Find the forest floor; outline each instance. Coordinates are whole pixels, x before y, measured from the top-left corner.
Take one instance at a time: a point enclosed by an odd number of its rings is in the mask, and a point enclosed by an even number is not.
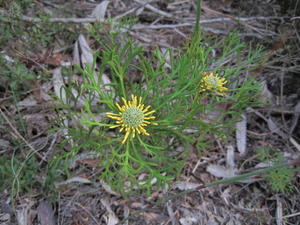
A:
[[[134,196],[124,198],[110,189],[108,185],[100,182],[93,174],[98,167],[99,160],[86,158],[77,160],[79,164],[86,165],[88,169],[82,170],[77,167],[72,171],[72,178],[59,182],[55,182],[55,174],[60,171],[48,171],[47,166],[52,154],[59,149],[64,134],[54,126],[57,113],[53,105],[55,90],[57,83],[53,81],[57,68],[68,67],[74,62],[74,50],[81,34],[89,45],[93,47],[93,40],[87,36],[86,26],[99,20],[103,24],[108,18],[118,20],[127,17],[135,18],[134,24],[126,34],[138,44],[148,49],[181,49],[193,32],[196,15],[196,2],[189,0],[147,1],[143,0],[81,1],[13,0],[0,2],[0,131],[0,224],[83,225],[149,224],[190,225],[196,224],[211,225],[250,225],[258,224],[295,225],[300,224],[300,175],[297,171],[289,184],[291,191],[287,192],[274,191],[264,177],[252,177],[244,182],[218,185],[198,190],[158,204],[157,201],[166,195],[166,191],[156,191],[149,196]],[[226,166],[219,166],[217,171],[206,170],[211,165],[225,165],[228,160],[234,163],[233,167],[239,171],[246,172],[267,164],[258,161],[256,157],[259,150],[272,158],[279,154],[286,160],[299,160],[300,149],[300,1],[288,1],[250,0],[246,1],[228,0],[203,0],[200,24],[205,38],[209,38],[212,43],[219,43],[231,32],[238,33],[242,41],[252,46],[262,46],[265,50],[265,60],[251,73],[262,86],[262,107],[246,110],[244,120],[237,127],[236,137],[245,137],[243,144],[238,142],[240,138],[232,137],[232,144],[224,146],[217,138],[215,148],[202,155],[191,153],[180,177],[169,187],[168,194],[175,194],[222,178]],[[45,190],[42,186],[50,173],[54,173],[52,188]],[[242,157],[239,153],[237,145],[244,145],[244,153]],[[101,47],[95,50],[91,47],[93,51],[101,51]]]

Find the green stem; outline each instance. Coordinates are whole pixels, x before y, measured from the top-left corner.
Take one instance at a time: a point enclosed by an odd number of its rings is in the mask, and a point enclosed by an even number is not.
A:
[[[120,76],[120,82],[122,94],[125,99],[127,98],[127,97],[124,84],[124,76],[122,76],[124,75]]]
[[[197,104],[199,99],[200,99],[200,95],[198,92],[195,97],[192,101],[192,104],[187,108],[187,112],[188,112],[192,109],[195,109],[195,105]]]
[[[200,24],[201,8],[201,0],[196,0],[196,22],[195,26],[194,31],[195,36],[198,36],[200,29]]]

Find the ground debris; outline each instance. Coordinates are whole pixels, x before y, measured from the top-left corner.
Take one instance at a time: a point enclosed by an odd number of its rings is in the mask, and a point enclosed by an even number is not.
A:
[[[51,171],[50,159],[53,152],[64,150],[70,152],[71,141],[64,145],[56,145],[66,138],[65,133],[57,132],[53,121],[63,110],[57,109],[61,105],[53,99],[59,99],[64,103],[75,106],[74,102],[67,103],[66,90],[69,86],[68,79],[64,74],[65,68],[72,69],[74,65],[83,68],[84,64],[88,64],[97,76],[99,61],[94,62],[94,52],[101,52],[102,46],[94,49],[93,42],[82,28],[96,22],[104,24],[104,28],[98,34],[107,32],[111,21],[114,27],[122,19],[134,17],[136,24],[122,31],[130,36],[136,44],[146,47],[145,57],[149,57],[148,51],[155,48],[163,54],[167,52],[168,48],[175,50],[184,47],[193,31],[195,23],[195,1],[183,0],[159,1],[133,0],[99,1],[29,1],[35,8],[17,5],[22,1],[13,0],[1,3],[1,25],[9,24],[17,33],[13,38],[3,30],[3,37],[1,51],[4,55],[5,65],[24,64],[27,70],[20,75],[30,73],[35,78],[14,78],[10,84],[2,75],[8,68],[1,69],[0,102],[0,110],[8,116],[8,121],[0,117],[0,158],[5,155],[10,160],[9,169],[19,168],[12,163],[15,156],[20,161],[27,161],[23,156],[31,150],[37,153],[38,164],[33,173],[40,178],[49,173],[63,177],[59,182],[45,182],[42,178],[37,186],[27,187],[26,192],[17,193],[12,200],[6,196],[12,190],[5,188],[1,192],[0,225],[105,225],[127,224],[132,225],[157,224],[188,225],[222,225],[299,224],[300,218],[299,187],[299,174],[295,174],[295,190],[289,195],[272,192],[269,186],[262,177],[251,178],[247,182],[216,186],[195,191],[157,205],[155,201],[163,199],[166,195],[166,190],[158,190],[149,197],[135,195],[125,199],[99,178],[101,158],[96,152],[84,153],[78,152],[77,157],[66,160],[65,165],[74,174],[65,174],[59,170]],[[177,194],[187,190],[194,189],[221,178],[232,177],[245,170],[272,165],[272,160],[259,161],[257,150],[269,148],[270,154],[282,154],[293,162],[293,167],[299,166],[296,152],[300,151],[299,94],[299,19],[296,15],[299,11],[292,1],[251,0],[247,1],[217,0],[202,0],[201,26],[203,31],[203,44],[211,48],[214,56],[219,54],[219,49],[214,49],[214,43],[223,43],[225,35],[233,31],[238,32],[240,38],[254,46],[260,43],[268,50],[264,62],[249,74],[245,73],[236,80],[253,77],[263,85],[261,100],[266,106],[247,110],[236,126],[236,137],[226,143],[219,137],[208,136],[207,139],[214,139],[215,148],[201,155],[195,153],[198,149],[191,149],[190,156],[183,170],[182,176],[171,185],[168,194]],[[223,103],[208,111],[205,119],[208,124],[224,115],[230,104]],[[211,70],[221,70],[233,62],[237,57],[233,53],[227,58],[212,63]],[[105,71],[101,79],[101,90],[113,92],[114,86],[109,75],[109,71]],[[66,127],[75,125],[83,118],[71,117],[65,121]],[[87,93],[83,93],[77,100],[78,112],[83,107]],[[57,27],[45,36],[41,30],[50,26]],[[101,99],[96,95],[93,105],[98,107]],[[169,71],[172,63],[168,58],[164,65]],[[185,129],[185,133],[197,133],[199,129]],[[95,119],[100,121],[105,115],[99,113]],[[74,78],[79,84],[82,78],[75,74]],[[70,87],[71,92],[75,97],[80,94]],[[34,40],[27,39],[31,33],[36,35]],[[140,74],[131,74],[130,79],[136,79]],[[58,198],[45,200],[45,196],[54,196]],[[0,165],[0,178],[5,168]],[[40,24],[49,17],[46,25]],[[17,71],[18,67],[14,65],[13,70]],[[239,86],[238,80],[235,88]]]

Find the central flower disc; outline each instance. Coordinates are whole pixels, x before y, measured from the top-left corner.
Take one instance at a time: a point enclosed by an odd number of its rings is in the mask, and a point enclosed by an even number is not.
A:
[[[207,83],[212,86],[218,86],[219,83],[217,78],[213,77],[214,76],[209,76],[207,79]]]
[[[144,114],[142,110],[136,107],[130,107],[123,112],[122,119],[124,123],[125,124],[132,127],[136,127],[142,124],[144,120]]]

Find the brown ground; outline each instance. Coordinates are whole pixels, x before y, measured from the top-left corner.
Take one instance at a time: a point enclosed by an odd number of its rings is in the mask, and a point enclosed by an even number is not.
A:
[[[91,167],[88,171],[74,171],[74,178],[78,178],[77,182],[55,184],[55,192],[44,192],[35,184],[20,192],[14,199],[10,199],[11,191],[8,184],[0,193],[0,224],[82,225],[117,224],[139,225],[150,224],[191,225],[196,224],[219,225],[259,224],[294,225],[300,224],[300,177],[298,172],[293,180],[294,190],[289,194],[278,193],[272,190],[267,182],[259,177],[249,179],[247,183],[238,183],[211,187],[185,195],[160,204],[155,203],[167,193],[158,190],[149,197],[137,196],[125,199],[117,195],[106,186],[99,183],[85,184],[81,177],[97,182],[95,171],[97,164],[97,159],[85,158],[78,161]],[[203,156],[191,155],[182,175],[172,187],[169,193],[174,193],[219,179],[216,174],[206,169],[211,165],[222,165],[232,156],[228,152],[235,155],[234,166],[241,171],[247,171],[259,163],[253,156],[257,148],[268,147],[272,153],[282,153],[286,159],[296,159],[300,152],[300,125],[299,121],[300,105],[300,68],[299,64],[300,36],[300,2],[296,0],[283,1],[253,0],[242,1],[226,0],[211,0],[202,2],[202,25],[206,35],[216,41],[222,40],[226,34],[232,31],[239,31],[243,40],[254,45],[262,44],[267,49],[266,60],[251,74],[265,85],[263,89],[265,106],[257,109],[249,109],[245,114],[247,118],[247,143],[245,156],[241,157],[237,150],[229,151],[230,147],[236,148],[237,142],[232,136],[232,146],[223,146],[221,141],[217,141],[215,150]],[[22,93],[17,103],[19,108],[14,106],[14,98],[9,91],[9,81],[0,84],[0,106],[1,110],[0,143],[0,158],[9,160],[18,146],[20,158],[26,158],[26,149],[33,148],[39,152],[36,156],[38,161],[29,177],[43,179],[49,171],[45,171],[47,161],[43,160],[55,151],[62,137],[62,132],[48,132],[53,126],[51,122],[55,116],[50,100],[54,89],[51,79],[52,71],[46,77],[42,77],[37,80],[26,79],[22,85]],[[149,4],[143,4],[144,0],[115,0],[109,2],[105,17],[113,18],[128,15],[136,16],[138,25],[133,27],[129,35],[147,48],[158,46],[162,48],[179,48],[191,33],[195,19],[195,2],[190,0],[153,1]],[[71,61],[74,41],[70,45],[57,32],[52,49],[42,49],[29,51],[29,46],[24,47],[26,41],[20,37],[10,40],[7,44],[0,47],[11,58],[17,58],[31,71],[39,75],[40,71],[58,69],[62,62]],[[51,1],[37,0],[31,2],[53,13],[53,17],[64,18],[64,13],[75,18],[87,18],[101,1]],[[0,2],[1,15],[8,19],[7,10],[11,5]],[[21,15],[38,18],[38,12],[28,11]],[[20,116],[26,120],[27,127],[22,131],[22,125],[18,123]],[[30,18],[21,17],[24,26],[28,26]],[[77,40],[81,26],[72,24],[69,29],[78,29]],[[51,22],[57,25],[61,22]],[[13,142],[16,138],[20,142]]]

